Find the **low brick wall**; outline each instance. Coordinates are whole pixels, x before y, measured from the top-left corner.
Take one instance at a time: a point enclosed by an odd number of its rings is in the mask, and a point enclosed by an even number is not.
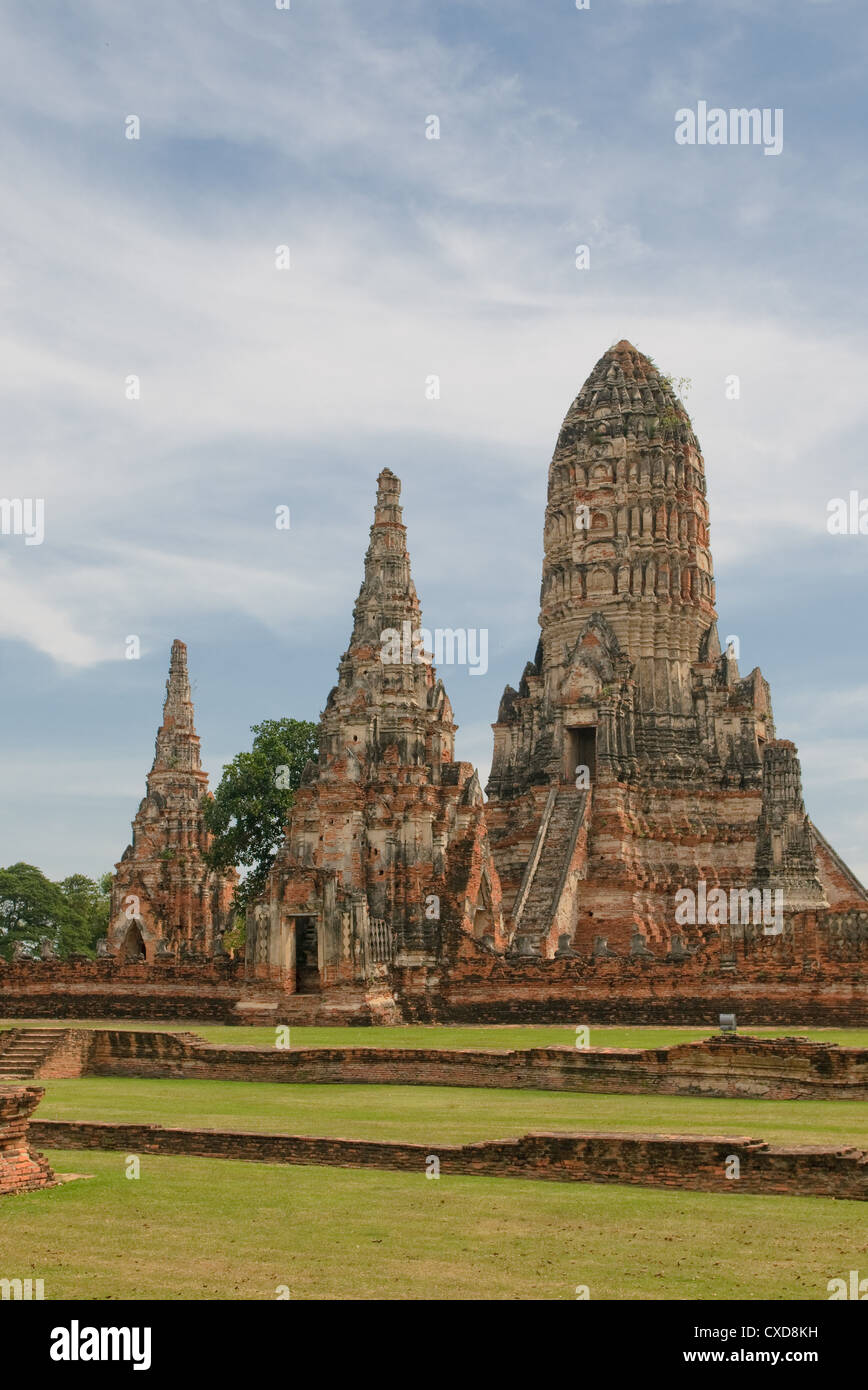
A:
[[[164,1128],[152,1125],[41,1121],[32,1125],[39,1142],[52,1149],[102,1149],[127,1153],[213,1157],[277,1164],[385,1169],[417,1173],[423,1181],[432,1157],[438,1158],[441,1177],[461,1175],[623,1184],[719,1192],[834,1197],[861,1201],[868,1199],[868,1154],[858,1149],[777,1148],[755,1139],[612,1133],[531,1133],[521,1138],[479,1142],[457,1146]],[[733,1158],[738,1159],[739,1177],[726,1177],[734,1171]]]
[[[185,1020],[218,1023],[265,1022],[328,1025],[409,1022],[712,1026],[720,1013],[735,1012],[743,1026],[868,1026],[868,944],[802,926],[788,939],[764,938],[724,967],[718,950],[706,949],[684,960],[649,957],[534,959],[496,955],[467,940],[458,955],[435,968],[391,968],[389,979],[372,986],[339,984],[314,995],[286,994],[284,979],[246,975],[243,961],[125,964],[113,959],[0,963],[0,1018]]]
[[[286,1050],[208,1045],[192,1034],[97,1030],[87,1035],[91,1042],[82,1070],[76,1070],[74,1046],[69,1044],[70,1072],[54,1070],[43,1075],[93,1075],[156,1078],[185,1078],[298,1083],[429,1085],[607,1093],[693,1095],[779,1099],[837,1099],[868,1100],[868,1050],[797,1040],[716,1037],[702,1042],[655,1049],[580,1049],[563,1047],[492,1051],[363,1047]]]
[[[31,1148],[30,1143],[33,1137],[31,1115],[44,1094],[44,1088],[29,1086],[0,1086],[0,1195],[19,1193],[53,1185],[56,1180],[51,1168],[41,1155]]]
[[[235,1022],[233,1011],[238,998],[237,993],[217,997],[192,987],[188,992],[158,991],[145,987],[134,993],[122,987],[116,989],[109,987],[99,991],[92,989],[66,989],[55,987],[42,990],[0,991],[0,1018],[52,1019],[137,1020],[144,1022],[167,1022],[178,1018],[202,1023],[222,1024]]]
[[[742,962],[733,974],[694,961],[666,962],[657,960],[621,959],[614,961],[551,961],[461,962],[453,967],[443,985],[442,997],[433,998],[413,983],[397,990],[405,1018],[475,1025],[480,1023],[699,1026],[716,1023],[720,1013],[735,1013],[743,1026],[791,1027],[868,1026],[868,969],[858,961],[814,972],[796,965],[766,970],[746,969]]]
[[[312,995],[287,994],[279,981],[258,978],[254,983],[245,976],[243,962],[222,960],[198,964],[146,963],[124,964],[113,958],[95,960],[6,962],[0,959],[0,1018],[124,1020],[139,1020],[152,1023],[178,1020],[237,1025],[276,1023],[290,1018],[296,1025],[335,1026],[401,1022],[394,999],[388,986],[339,985]]]

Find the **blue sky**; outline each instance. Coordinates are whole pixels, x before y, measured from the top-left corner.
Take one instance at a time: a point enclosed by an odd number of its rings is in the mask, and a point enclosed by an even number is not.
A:
[[[828,535],[827,500],[867,486],[864,95],[868,18],[861,3],[737,0],[724,6],[613,0],[577,12],[571,0],[365,1],[293,0],[289,12],[253,0],[49,3],[0,11],[3,198],[0,202],[0,387],[5,439],[2,496],[45,498],[45,543],[0,534],[0,864],[26,859],[53,875],[103,872],[123,851],[152,756],[172,638],[187,641],[204,762],[214,781],[262,717],[318,718],[348,640],[379,469],[400,475],[414,572],[427,626],[489,628],[489,674],[442,671],[460,724],[457,752],[486,771],[499,696],[534,654],[547,468],[562,418],[596,359],[623,336],[692,384],[685,398],[706,457],[721,633],[740,636],[742,673],[758,664],[771,684],[778,733],[799,745],[809,813],[856,870],[868,877],[868,651],[864,610],[868,537]],[[675,144],[675,111],[698,104],[783,109],[784,151]],[[291,530],[274,530],[277,505],[291,507]],[[141,637],[141,660],[124,659],[127,635]],[[290,245],[291,269],[275,269],[275,246]],[[590,270],[575,269],[577,244],[590,246]],[[441,376],[441,399],[425,399],[428,375]],[[128,375],[140,376],[141,399],[124,398]],[[725,377],[740,376],[740,400],[726,399]],[[129,114],[141,120],[140,140],[124,138]],[[430,114],[440,117],[441,139],[424,138]]]

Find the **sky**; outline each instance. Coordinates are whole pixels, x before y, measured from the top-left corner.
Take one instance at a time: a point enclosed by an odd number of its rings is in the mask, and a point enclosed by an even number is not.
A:
[[[123,852],[153,754],[172,639],[187,642],[198,733],[212,785],[262,718],[318,719],[349,638],[380,468],[399,475],[413,571],[427,627],[488,629],[488,673],[441,669],[460,726],[455,753],[487,774],[499,697],[535,652],[547,469],[562,419],[593,365],[612,343],[626,337],[685,385],[682,394],[705,455],[721,636],[738,636],[742,675],[758,664],[771,686],[777,734],[798,744],[808,813],[860,876],[868,879],[868,535],[828,533],[830,499],[868,496],[864,233],[868,204],[865,158],[868,14],[861,0],[594,0],[580,11],[572,0],[290,0],[148,0],[43,1],[0,9],[0,389],[4,439],[1,496],[44,500],[44,540],[0,533],[0,863],[33,862],[52,877],[105,872]],[[780,154],[757,145],[676,143],[677,113],[699,105],[782,111]],[[275,508],[290,508],[290,528],[276,529]]]

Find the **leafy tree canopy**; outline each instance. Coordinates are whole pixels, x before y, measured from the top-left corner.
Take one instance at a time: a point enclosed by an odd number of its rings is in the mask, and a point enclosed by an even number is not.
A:
[[[97,882],[81,874],[71,875],[57,885],[63,895],[69,910],[69,920],[61,930],[58,946],[59,954],[66,955],[72,952],[94,954],[97,940],[106,935],[109,925],[112,873],[103,874]]]
[[[214,839],[207,859],[212,868],[222,871],[234,866],[249,870],[235,893],[235,907],[241,912],[262,893],[268,873],[275,858],[303,771],[308,762],[317,760],[317,725],[312,722],[284,718],[264,721],[251,727],[254,738],[251,750],[241,752],[224,768],[221,780],[204,811],[205,822]]]
[[[47,941],[62,958],[74,952],[93,955],[97,939],[107,932],[111,874],[104,874],[98,882],[80,874],[74,874],[57,883],[51,881],[36,867],[23,862],[0,870],[0,954],[9,959],[16,943],[21,942],[30,954],[38,955],[43,942]]]

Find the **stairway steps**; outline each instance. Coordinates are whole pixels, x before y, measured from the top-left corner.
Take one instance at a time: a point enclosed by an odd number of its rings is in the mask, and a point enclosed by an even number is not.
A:
[[[7,1046],[3,1047],[4,1035],[0,1032],[0,1078],[7,1080],[12,1079],[32,1079],[38,1069],[51,1053],[54,1047],[62,1038],[66,1030],[54,1028],[35,1028],[21,1031],[17,1036],[13,1036]]]
[[[521,916],[519,929],[523,935],[547,932],[556,906],[553,900],[563,879],[566,854],[571,851],[577,819],[585,810],[588,793],[565,786],[558,791],[545,832],[545,837],[527,894]]]

